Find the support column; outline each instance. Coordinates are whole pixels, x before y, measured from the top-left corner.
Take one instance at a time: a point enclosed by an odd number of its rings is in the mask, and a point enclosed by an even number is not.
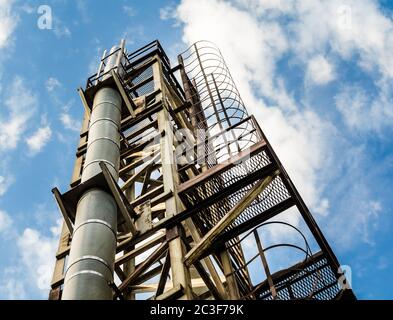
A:
[[[136,260],[135,258],[131,258],[130,260],[125,263],[124,262],[123,271],[126,276],[132,275],[131,274],[135,271],[136,265]],[[125,192],[127,199],[131,202],[136,199],[135,198],[135,184],[132,184]],[[136,299],[136,295],[134,292],[130,292],[126,291],[125,294],[124,294],[127,300],[134,300]],[[131,247],[125,250],[124,253],[125,254],[135,249],[135,246],[131,246]],[[134,171],[134,170],[130,171],[133,175]]]
[[[162,130],[166,133],[161,139],[161,152],[162,170],[164,186],[164,191],[166,192],[170,190],[173,192],[173,196],[165,202],[167,216],[177,215],[179,207],[176,190],[176,185],[180,184],[177,178],[177,173],[174,167],[175,165],[173,151],[173,133],[170,124],[170,117],[168,111],[164,108],[158,114],[158,127],[160,131]],[[190,277],[188,269],[184,265],[183,261],[185,253],[185,249],[183,245],[181,237],[179,235],[168,240],[168,245],[170,256],[172,276],[173,286],[175,287],[180,284],[185,289],[185,294],[182,299],[191,299]]]
[[[229,296],[229,300],[237,300],[241,297],[240,296],[238,289],[234,272],[231,261],[230,262],[230,257],[227,251],[223,250],[220,255],[221,260],[225,277],[227,282]]]
[[[157,56],[157,61],[153,66],[154,88],[156,90],[160,89],[161,93],[157,94],[156,99],[161,100],[164,105],[161,111],[158,112],[157,117],[158,130],[165,135],[161,137],[160,144],[160,148],[164,189],[165,192],[169,191],[173,191],[173,196],[165,201],[166,213],[167,217],[178,214],[180,207],[180,201],[176,191],[179,181],[174,156],[174,135],[171,126],[171,121],[169,113],[165,106],[167,93],[162,76],[163,75],[161,61]],[[184,256],[186,252],[180,236],[179,235],[168,240],[168,247],[170,255],[171,268],[173,287],[180,285],[184,288],[185,294],[179,299],[191,299],[192,297],[189,269],[183,263]],[[172,230],[174,233],[180,230]]]

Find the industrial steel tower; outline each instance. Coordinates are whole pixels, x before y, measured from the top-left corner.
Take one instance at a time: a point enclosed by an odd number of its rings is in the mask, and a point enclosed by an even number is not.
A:
[[[253,116],[248,114],[220,52],[214,44],[206,41],[197,42],[178,56],[178,63],[174,68],[157,40],[131,53],[127,52],[123,41],[108,53],[104,52],[97,73],[89,78],[85,89],[78,89],[85,111],[70,190],[62,194],[56,187],[52,190],[64,219],[49,299],[127,299],[146,298],[158,300],[172,299],[337,299],[354,297],[337,259],[266,137]],[[301,222],[295,225],[288,222],[293,215],[299,215]],[[299,257],[295,264],[289,257]],[[294,253],[281,253],[283,248]]]

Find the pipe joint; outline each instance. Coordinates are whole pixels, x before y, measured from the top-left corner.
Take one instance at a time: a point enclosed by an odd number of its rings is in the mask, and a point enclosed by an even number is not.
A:
[[[89,219],[81,223],[76,227],[74,229],[73,236],[74,238],[75,233],[83,226],[89,224],[100,224],[105,226],[109,228],[113,234],[115,238],[117,237],[116,232],[111,225],[107,222],[103,220],[97,219]]]

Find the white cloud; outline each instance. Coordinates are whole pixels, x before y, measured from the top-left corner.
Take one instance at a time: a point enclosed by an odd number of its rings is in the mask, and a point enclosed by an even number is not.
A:
[[[57,38],[61,39],[62,38],[70,38],[72,34],[71,33],[70,29],[64,24],[62,20],[61,21],[58,17],[54,17],[53,20],[53,22],[54,26],[53,31]]]
[[[353,189],[354,192],[348,195],[346,199],[347,204],[342,206],[339,215],[333,216],[331,221],[329,221],[328,227],[330,232],[334,237],[335,241],[340,244],[340,248],[341,250],[350,248],[360,242],[367,244],[371,246],[375,245],[375,235],[379,228],[381,223],[380,216],[382,212],[382,206],[381,202],[371,197],[368,190],[361,185],[355,185],[348,187]],[[363,195],[365,200],[360,200]]]
[[[271,16],[273,14],[277,15],[278,13],[293,11],[294,1],[269,0],[237,0],[233,2],[237,4],[242,8],[246,9],[250,12],[258,16],[264,14]]]
[[[25,131],[25,125],[28,119],[25,115],[21,114],[22,115],[14,115],[9,118],[10,122],[1,124],[0,127],[0,141],[1,143],[0,148],[3,150],[11,149],[15,149],[22,133]]]
[[[337,110],[340,112],[347,126],[351,129],[362,131],[368,131],[373,130],[379,132],[381,132],[383,128],[391,126],[393,119],[393,100],[390,93],[385,89],[381,90],[374,98],[368,91],[368,90],[358,85],[343,87],[335,97],[335,102]]]
[[[132,6],[126,5],[124,6],[123,7],[123,12],[130,17],[132,17],[136,15],[136,11]]]
[[[61,231],[63,219],[58,219],[48,229],[48,219],[47,217],[45,226],[40,226],[51,232],[47,235],[42,233],[39,229],[31,228],[25,228],[22,233],[16,232],[11,234],[13,242],[16,246],[14,251],[18,253],[17,260],[17,264],[4,267],[0,275],[0,299],[47,299],[50,287],[50,283],[53,272],[55,261],[55,255]],[[2,215],[5,212],[0,211],[0,221],[7,221],[4,223],[9,230],[10,222],[9,217],[2,220]],[[39,205],[36,209],[45,211],[45,205]],[[48,214],[44,212],[44,215]]]
[[[358,87],[344,87],[339,94],[335,96],[336,107],[341,113],[347,125],[351,128],[359,128],[366,124],[364,120],[369,120],[367,111],[367,107],[370,103],[369,98],[365,91]]]
[[[61,229],[57,228],[51,228],[52,233],[50,237],[44,236],[37,230],[29,228],[25,229],[22,234],[17,240],[17,244],[21,254],[22,263],[26,269],[28,282],[32,285],[40,290],[42,295],[47,295],[50,285],[51,278],[53,271],[55,259],[55,254],[58,244],[59,230]]]
[[[18,16],[12,13],[12,7],[15,1],[11,0],[1,0],[0,3],[0,49],[1,49],[5,48],[8,44],[11,36],[17,25],[18,21]]]
[[[12,224],[12,220],[10,216],[4,211],[0,210],[0,234],[8,229]]]
[[[14,300],[23,299],[27,299],[27,296],[23,281],[19,279],[15,278],[15,275],[17,271],[18,273],[18,269],[11,267],[10,268],[6,268],[4,271],[4,279],[0,284],[0,295],[2,299]]]
[[[6,174],[8,175],[2,174],[4,175],[0,175],[0,196],[3,196],[6,192],[10,186],[14,181],[14,179],[12,175]]]
[[[393,70],[393,19],[381,9],[377,1],[371,0],[358,1],[354,0],[306,1],[298,1],[234,0],[232,5],[240,8],[256,21],[277,21],[280,28],[288,44],[288,48],[299,63],[307,65],[314,58],[320,55],[324,56],[328,53],[337,60],[359,66],[360,70],[372,77],[379,92],[374,100],[369,101],[368,106],[364,106],[364,113],[372,117],[372,125],[363,126],[363,130],[373,131],[391,127],[393,120],[392,110]],[[335,70],[335,66],[330,60],[328,66],[325,62],[325,76],[318,80],[330,80],[330,69]],[[181,3],[186,7],[190,7],[186,0]],[[253,52],[253,45],[247,47]],[[372,95],[368,90],[367,93],[368,97]],[[358,125],[351,128],[358,129]],[[250,38],[248,32],[246,38]],[[239,39],[236,35],[233,39]]]
[[[276,63],[288,49],[289,44],[284,31],[277,22],[257,19],[249,12],[240,10],[229,3],[221,1],[209,1],[203,0],[198,2],[188,1],[182,1],[176,12],[178,18],[183,24],[183,40],[189,44],[202,39],[209,40],[215,43],[225,55],[225,59],[229,67],[243,98],[250,102],[254,95],[251,90],[251,86],[261,95],[271,100],[279,106],[288,109],[296,108],[292,97],[287,92],[281,78],[276,76]]]
[[[82,18],[82,20],[84,23],[88,23],[90,20],[89,13],[89,9],[85,0],[81,0],[76,2],[77,9]]]
[[[4,156],[4,154],[1,160],[0,158],[0,197],[4,195],[12,184],[16,181],[12,173],[10,172],[9,167],[10,157],[8,156]]]
[[[19,7],[19,9],[28,14],[31,14],[36,12],[36,9],[32,6],[29,4],[24,4]]]
[[[345,59],[353,58],[355,54],[359,55],[358,64],[367,71],[374,67],[387,76],[393,76],[393,70],[390,66],[393,58],[392,43],[392,36],[393,25],[392,20],[383,14],[375,0],[365,0],[361,2],[353,0],[332,0],[328,1],[320,0],[318,1],[291,1],[289,5],[275,7],[276,15],[292,18],[287,28],[288,33],[291,37],[291,45],[298,54],[306,59],[316,53],[325,51],[330,48],[333,52]],[[261,8],[266,9],[271,5],[266,1],[260,1]],[[271,11],[267,10],[263,12],[266,16]]]
[[[326,58],[321,55],[317,55],[310,60],[308,64],[307,70],[307,74],[310,80],[317,85],[322,85],[326,84],[335,79],[335,76],[333,67],[326,59]]]
[[[215,42],[222,52],[249,112],[255,115],[311,211],[323,216],[328,215],[331,203],[324,195],[326,186],[338,175],[338,169],[347,153],[340,149],[346,140],[333,122],[322,114],[317,114],[319,106],[310,105],[304,95],[295,99],[282,80],[287,76],[276,69],[282,58],[290,57],[289,65],[295,65],[304,71],[298,78],[320,85],[328,83],[340,76],[334,62],[349,63],[377,81],[378,98],[370,103],[367,109],[359,95],[359,108],[345,110],[344,103],[338,104],[338,100],[350,100],[351,94],[336,98],[338,109],[346,120],[355,123],[358,128],[371,112],[373,125],[364,127],[372,130],[387,127],[393,118],[393,110],[389,93],[392,89],[393,71],[392,37],[393,23],[372,0],[358,1],[349,0],[344,3],[340,0],[322,1],[298,1],[236,0],[230,1],[208,0],[182,0],[174,14],[183,31],[183,41],[188,45],[203,39]],[[161,18],[167,19],[172,17],[171,11],[164,7]],[[359,236],[355,227],[347,231],[347,237]],[[335,219],[351,219],[350,214],[346,218],[330,212]],[[358,109],[362,111],[353,117],[361,120],[350,119],[350,115]],[[363,201],[373,201],[372,194],[367,194]],[[361,232],[366,233],[367,224],[363,224],[365,229]],[[352,195],[359,201],[358,194]]]
[[[6,117],[0,113],[0,151],[15,149],[21,137],[27,128],[28,122],[33,115],[37,107],[37,98],[25,85],[24,81],[19,77],[15,77],[8,91],[4,104],[8,113]]]
[[[55,89],[62,86],[60,82],[57,78],[51,77],[46,81],[45,85],[48,92],[52,92]]]
[[[160,19],[162,20],[166,20],[177,17],[176,16],[176,10],[173,6],[169,5],[159,9],[161,10],[159,11],[160,15]]]
[[[64,220],[60,218],[59,220],[58,218],[56,224],[51,227],[50,228],[51,234],[52,232],[53,237],[58,238],[58,236],[60,236],[62,229],[63,221]]]
[[[64,26],[57,26],[57,27],[53,29],[55,34],[58,38],[69,37],[71,37],[71,32],[68,27]]]
[[[142,39],[146,37],[144,33],[145,33],[145,29],[144,29],[143,25],[131,25],[133,26],[128,26],[121,35],[120,39],[125,39],[125,41],[128,46],[132,46],[135,42],[138,39]],[[98,59],[95,61],[97,62],[100,60]],[[93,71],[96,72],[96,71],[97,70]]]
[[[79,120],[74,119],[71,115],[66,112],[62,112],[60,116],[60,120],[66,129],[74,131],[79,132],[81,128],[81,121]]]
[[[190,44],[201,39],[206,39],[216,43],[222,52],[233,76],[249,112],[254,114],[261,124],[263,129],[304,197],[307,204],[325,214],[327,209],[326,200],[321,197],[321,181],[319,172],[330,158],[328,151],[330,142],[327,135],[336,129],[329,124],[325,122],[314,113],[310,111],[303,112],[299,110],[293,98],[287,91],[276,71],[276,63],[289,48],[288,40],[278,22],[257,20],[252,13],[241,10],[230,4],[220,1],[192,1],[184,0],[177,9],[177,17],[183,24],[183,40]],[[256,97],[255,91],[273,102],[267,106],[264,101]]]
[[[90,47],[92,52],[92,55],[89,60],[90,62],[88,66],[88,72],[87,76],[89,77],[94,74],[98,72],[99,63],[101,59],[104,50],[101,42],[99,38],[93,38],[90,43]],[[125,43],[128,44],[128,42]]]
[[[30,137],[26,139],[26,142],[28,146],[29,150],[33,155],[41,151],[41,150],[49,141],[51,137],[52,133],[52,131],[49,125],[40,128]]]
[[[327,215],[328,209],[329,211],[330,204],[328,199],[325,198],[320,200],[319,206],[315,206],[314,211],[319,214],[322,215]]]

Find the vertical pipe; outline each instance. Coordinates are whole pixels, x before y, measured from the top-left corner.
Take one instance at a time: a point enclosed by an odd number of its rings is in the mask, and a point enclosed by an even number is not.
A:
[[[117,219],[117,207],[112,195],[98,188],[90,188],[82,195],[77,204],[75,224],[68,266],[66,271],[62,300],[77,300],[81,299],[94,300],[101,300],[112,299],[112,290],[108,283],[113,282],[113,276],[116,247]],[[117,181],[120,158],[120,137],[119,130],[121,118],[121,106],[122,102],[120,94],[115,89],[104,87],[97,91],[94,98],[89,128],[89,134],[85,162],[82,174],[81,183],[85,182],[100,172],[99,162],[103,161],[107,166],[113,176]],[[106,71],[112,67],[117,58],[113,54],[106,66]]]
[[[106,49],[103,53],[100,63],[98,68],[97,75],[95,83],[96,85],[99,81],[99,77],[100,79],[102,68],[104,63],[104,59],[106,56],[106,51],[107,53]]]

